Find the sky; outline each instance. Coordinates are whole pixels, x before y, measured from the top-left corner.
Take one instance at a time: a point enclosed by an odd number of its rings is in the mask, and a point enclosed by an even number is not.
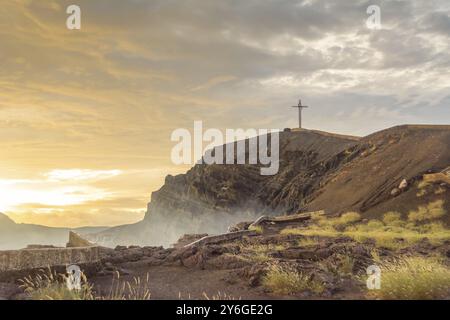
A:
[[[170,153],[174,144],[169,138],[176,128],[192,129],[194,120],[201,120],[208,128],[276,128],[297,127],[297,112],[291,108],[301,98],[310,108],[304,111],[304,127],[351,135],[363,135],[395,125],[409,123],[450,124],[450,4],[449,0],[431,1],[403,1],[225,0],[218,1],[202,0],[72,0],[68,1],[8,0],[0,3],[0,211],[7,214],[17,222],[72,227],[91,225],[108,226],[136,222],[143,218],[151,193],[162,185],[166,175],[182,173],[188,168],[171,163]],[[81,30],[68,30],[66,8],[74,3],[81,8]],[[367,28],[367,7],[378,4],[381,11],[381,27],[377,29]]]

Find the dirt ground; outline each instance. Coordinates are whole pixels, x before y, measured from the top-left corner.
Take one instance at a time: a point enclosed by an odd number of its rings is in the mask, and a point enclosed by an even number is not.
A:
[[[250,288],[242,284],[234,283],[230,283],[226,281],[228,273],[234,271],[222,270],[204,270],[190,269],[183,267],[153,266],[155,267],[141,267],[131,271],[131,274],[120,276],[121,281],[132,281],[134,277],[139,277],[143,280],[149,276],[149,289],[151,293],[151,298],[156,300],[167,299],[208,299],[212,299],[217,298],[219,294],[222,297],[226,296],[235,299],[274,299],[274,297],[264,293],[262,290]],[[95,288],[103,294],[108,294],[111,287],[112,279],[112,275],[108,275],[88,279],[95,284]]]

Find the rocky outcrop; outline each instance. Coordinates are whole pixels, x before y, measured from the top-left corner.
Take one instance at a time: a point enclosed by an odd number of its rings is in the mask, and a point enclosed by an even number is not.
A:
[[[94,244],[83,238],[78,234],[72,231],[70,231],[69,234],[69,241],[66,245],[67,248],[76,247],[89,247],[94,246]]]

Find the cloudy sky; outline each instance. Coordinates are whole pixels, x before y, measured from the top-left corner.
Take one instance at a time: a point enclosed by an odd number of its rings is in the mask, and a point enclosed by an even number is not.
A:
[[[394,125],[408,123],[448,124],[450,120],[450,1],[403,1],[229,0],[128,0],[72,0],[68,1],[8,0],[0,3],[0,210],[19,222],[31,222],[54,226],[111,225],[134,222],[142,218],[151,193],[160,187],[167,173],[180,173],[187,168],[174,166],[170,160],[170,133],[177,128],[192,128],[193,120],[203,120],[205,126],[217,128],[273,128],[296,127],[297,113],[291,107],[300,96],[311,108],[304,113],[305,127],[347,134],[363,135]],[[82,14],[82,30],[68,30],[66,8],[72,4],[80,5]],[[381,10],[381,29],[373,30],[366,27],[368,5],[378,5]]]

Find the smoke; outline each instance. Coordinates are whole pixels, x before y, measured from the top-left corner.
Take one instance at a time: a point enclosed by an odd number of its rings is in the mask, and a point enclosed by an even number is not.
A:
[[[231,211],[215,210],[206,210],[199,214],[184,210],[158,209],[147,214],[146,219],[136,224],[123,226],[112,228],[97,234],[92,234],[88,236],[89,240],[93,241],[101,245],[112,247],[120,245],[159,246],[170,247],[177,242],[179,238],[186,234],[201,234],[206,233],[210,235],[222,234],[227,232],[229,227],[243,221],[255,221],[260,215],[254,210],[235,210]]]

